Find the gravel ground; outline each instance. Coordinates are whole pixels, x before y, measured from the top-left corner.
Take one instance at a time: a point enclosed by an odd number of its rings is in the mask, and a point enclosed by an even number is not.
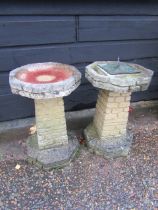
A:
[[[133,130],[134,134],[134,141],[129,156],[115,159],[108,160],[96,155],[90,154],[82,144],[82,147],[80,153],[71,164],[63,169],[54,170],[49,172],[44,171],[34,166],[27,163],[25,159],[25,140],[17,140],[15,144],[20,145],[19,148],[24,150],[23,155],[19,151],[20,156],[16,155],[15,151],[11,151],[12,144],[7,147],[7,151],[0,163],[0,210],[25,209],[33,210],[37,209],[70,210],[87,210],[91,209],[98,210],[114,210],[112,209],[123,210],[129,209],[134,210],[158,210],[158,109],[143,109],[138,111],[134,110],[130,113],[130,117],[129,128]],[[18,163],[20,165],[20,169],[15,168]]]

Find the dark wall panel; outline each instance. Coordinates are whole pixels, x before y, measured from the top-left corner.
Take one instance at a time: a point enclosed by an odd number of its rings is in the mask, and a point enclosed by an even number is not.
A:
[[[0,122],[3,121],[16,119],[21,118],[32,117],[34,114],[34,103],[32,99],[30,99],[16,95],[8,94],[6,95],[0,95]],[[65,102],[65,110],[67,111],[74,110],[78,110],[93,107],[95,106],[95,102],[97,97],[97,89],[93,88],[91,84],[87,84],[86,86],[82,85],[78,88],[70,95],[64,98]]]
[[[9,74],[7,73],[1,73],[0,76],[0,98],[2,95],[9,94],[11,93],[9,83]],[[1,100],[1,97],[0,99]],[[1,101],[0,102],[1,104]]]
[[[52,61],[65,63],[74,65],[82,72],[82,85],[69,96],[65,97],[65,105],[66,111],[71,110],[76,110],[94,107],[96,102],[98,90],[91,85],[84,77],[85,66],[97,60],[115,60],[119,57],[121,61],[127,61],[137,63],[153,70],[154,74],[150,87],[147,91],[132,94],[132,101],[147,100],[151,100],[158,99],[158,6],[158,2],[154,1],[143,1],[145,2],[116,0],[100,2],[96,1],[91,2],[53,1],[20,1],[16,0],[10,1],[0,1],[0,121],[11,120],[21,118],[30,117],[34,115],[34,107],[33,100],[23,97],[11,94],[9,83],[9,72],[13,69],[26,64],[31,63]]]
[[[103,42],[79,43],[59,45],[40,46],[28,47],[1,48],[0,51],[0,72],[9,71],[19,66],[30,63],[51,61],[62,62],[70,64],[75,64],[79,63],[92,62],[98,60],[117,60],[118,56],[119,56],[121,60],[125,60],[142,58],[147,57],[156,57],[158,54],[158,40],[143,41],[125,41]]]
[[[154,26],[158,24],[158,17],[156,16],[147,16],[149,17],[144,16],[138,17],[140,16],[80,16],[79,19],[78,40],[81,41],[96,41],[117,40],[126,40],[139,39],[137,40],[146,39],[157,39],[158,37],[158,28]]]
[[[28,117],[32,117],[34,114],[34,107],[33,100],[23,97],[10,94],[0,95],[0,121],[12,120],[15,119]],[[68,111],[79,110],[83,109],[92,108],[94,107],[96,102],[98,92],[99,91],[90,84],[88,83],[84,85],[82,85],[77,89],[70,95],[64,98],[65,102],[65,110]],[[153,100],[158,98],[158,87],[155,83],[158,82],[158,77],[156,78],[155,78],[154,85],[152,84],[148,91],[141,92],[137,92],[132,94],[132,101],[149,100]]]
[[[22,17],[15,16],[17,17],[0,17],[0,46],[7,46],[28,45],[37,45],[41,44],[60,43],[75,42],[76,40],[75,23],[75,18],[70,16],[70,17],[66,16],[44,17],[40,16],[32,17],[20,16]]]
[[[145,67],[153,70],[154,72],[154,73],[149,90],[158,90],[158,58],[151,58],[147,59],[141,59],[131,60],[128,62],[135,63],[145,66]],[[11,94],[11,92],[9,84],[9,72],[5,72],[0,74],[0,96],[6,94]],[[75,65],[81,73],[82,74],[81,83],[83,85],[85,85],[85,89],[86,89],[86,85],[90,84],[85,77],[85,66],[89,64],[88,63],[86,64],[82,63],[77,65]]]
[[[0,74],[0,121],[16,119],[17,118],[31,117],[34,113],[34,109],[33,100],[28,99],[24,97],[13,95],[11,94],[9,85],[8,80],[9,73],[4,73]],[[81,63],[83,64],[77,64],[76,67],[81,71],[82,75],[82,84],[70,95],[64,98],[65,102],[65,107],[66,111],[83,109],[90,108],[94,107],[96,102],[98,91],[98,90],[91,85],[84,77],[85,65],[89,64]],[[153,100],[158,98],[158,58],[147,58],[149,59],[145,59],[127,60],[130,62],[137,63],[151,69],[155,72],[150,86],[148,90],[143,92],[137,92],[132,94],[132,101],[149,100]]]
[[[10,1],[6,0],[7,1],[1,1],[0,4],[0,15],[42,15],[97,15],[158,15],[158,2],[154,0],[139,1],[133,0],[121,0],[99,1],[70,1],[56,0],[52,1],[44,0],[46,1],[41,0],[35,1],[36,0],[28,1],[24,0],[22,1],[18,0],[14,0]]]
[[[0,121],[3,121],[15,119],[29,117],[34,115],[34,109],[33,100],[23,97],[16,95],[6,94],[8,95],[1,95],[0,98]]]
[[[90,62],[102,60],[117,60],[118,57],[122,60],[137,59],[135,58],[156,57],[158,54],[158,41],[156,40],[151,40],[149,41],[115,41],[111,42],[83,43],[70,47],[71,62],[76,63],[86,62]]]

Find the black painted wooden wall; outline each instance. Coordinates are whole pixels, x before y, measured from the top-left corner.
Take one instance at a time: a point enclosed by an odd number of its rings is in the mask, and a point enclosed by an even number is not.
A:
[[[158,99],[158,3],[155,1],[142,1],[138,2],[130,1],[115,1],[83,3],[79,1],[74,3],[70,2],[65,3],[52,1],[32,1],[30,2],[6,1],[0,3],[0,121],[22,118],[33,116],[34,112],[33,100],[11,94],[8,82],[9,71],[19,66],[30,63],[52,61],[61,62],[75,65],[83,73],[82,83],[80,87],[73,93],[65,99],[66,110],[76,110],[94,107],[96,101],[97,91],[84,77],[84,71],[85,65],[97,60],[115,60],[119,56],[121,60],[128,61],[140,64],[155,71],[155,73],[150,87],[147,91],[134,93],[131,101],[150,100]]]

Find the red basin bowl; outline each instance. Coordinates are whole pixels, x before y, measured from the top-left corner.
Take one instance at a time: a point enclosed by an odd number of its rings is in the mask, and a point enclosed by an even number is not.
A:
[[[54,67],[48,67],[40,69],[34,69],[32,70],[28,69],[24,69],[18,72],[17,71],[16,78],[21,81],[33,84],[39,84],[54,83],[63,81],[67,79],[72,76],[73,72],[69,69],[56,66]]]

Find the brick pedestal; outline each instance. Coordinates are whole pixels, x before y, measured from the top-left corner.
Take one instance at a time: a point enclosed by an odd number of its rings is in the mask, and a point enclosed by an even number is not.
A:
[[[78,149],[79,145],[77,138],[73,132],[69,132],[67,133],[65,116],[64,109],[64,105],[63,98],[55,98],[51,99],[35,99],[35,110],[36,118],[37,134],[30,136],[29,140],[27,145],[28,157],[29,162],[32,162],[46,169],[56,168],[65,166],[73,157]]]
[[[97,61],[85,67],[86,68],[85,77],[90,81],[93,86],[100,89],[96,107],[96,111],[93,122],[84,130],[86,141],[89,148],[93,152],[109,157],[125,156],[129,152],[132,140],[132,134],[127,130],[128,114],[131,93],[138,91],[143,91],[147,89],[150,83],[153,73],[152,71],[141,66],[136,64],[132,64],[118,61]]]
[[[35,114],[36,120],[37,134],[29,136],[27,143],[27,147],[28,161],[36,164],[44,168],[49,169],[63,166],[69,162],[73,157],[79,147],[79,143],[77,138],[74,132],[67,132],[65,116],[64,110],[64,106],[63,97],[64,97],[70,94],[79,86],[81,79],[81,74],[75,67],[68,65],[59,63],[51,62],[47,62],[45,63],[37,63],[25,65],[15,69],[10,73],[9,80],[12,92],[12,93],[34,99],[35,103]]]
[[[92,152],[108,157],[126,156],[129,151],[132,139],[132,134],[130,134],[128,130],[127,132],[128,113],[130,102],[131,94],[130,92],[126,93],[117,93],[105,90],[100,90],[97,102],[95,115],[92,123],[86,128],[84,132],[88,147]]]
[[[130,93],[116,93],[104,90],[100,90],[100,92],[98,98],[96,107],[96,111],[94,119],[94,125],[96,128],[99,138],[104,140],[105,138],[110,137],[117,137],[126,134],[126,130],[128,119],[128,111],[130,103]]]
[[[37,98],[35,101],[35,107],[36,119],[37,133],[38,143],[39,149],[51,148],[51,147],[63,145],[68,144],[68,138],[67,134],[65,118],[64,107],[63,99],[61,98],[54,98],[52,99],[38,100]]]

